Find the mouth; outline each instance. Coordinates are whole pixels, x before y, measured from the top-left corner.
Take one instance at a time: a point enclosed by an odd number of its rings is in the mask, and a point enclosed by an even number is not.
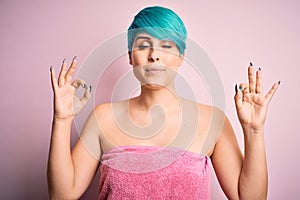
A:
[[[144,68],[146,72],[146,73],[151,74],[157,74],[161,72],[166,71],[165,67],[163,66],[162,66],[154,65],[156,66],[152,65],[148,65],[144,67]]]

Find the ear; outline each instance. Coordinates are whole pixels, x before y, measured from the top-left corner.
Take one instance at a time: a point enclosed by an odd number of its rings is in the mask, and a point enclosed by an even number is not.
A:
[[[178,63],[178,67],[180,67],[182,64],[184,60],[184,53],[181,55],[180,55],[178,59],[179,59]]]
[[[128,51],[129,60],[129,64],[132,65],[131,53],[133,52]]]

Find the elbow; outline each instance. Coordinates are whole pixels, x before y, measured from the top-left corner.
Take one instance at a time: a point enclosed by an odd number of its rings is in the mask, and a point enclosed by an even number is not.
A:
[[[266,200],[267,198],[267,191],[252,191],[252,190],[248,188],[248,190],[244,189],[242,193],[240,190],[238,196],[239,198],[237,199],[242,200],[254,200],[252,199],[259,200]]]
[[[76,195],[72,195],[71,191],[69,194],[68,192],[66,193],[53,192],[49,192],[49,199],[52,200],[75,200],[80,198],[80,196]]]
[[[49,199],[52,200],[72,200],[79,199],[81,196],[80,192],[78,192],[78,188],[77,190],[74,186],[71,187],[68,183],[67,185],[63,184],[60,182],[55,181],[51,178],[51,174],[49,172],[48,175],[48,191]]]
[[[75,200],[80,198],[81,196],[75,189],[71,188],[69,189],[61,187],[54,187],[53,185],[49,184],[48,187],[48,191],[49,199],[52,200]]]
[[[241,196],[240,195],[239,200],[254,200],[252,199],[259,200],[266,200],[267,199],[267,195],[257,195],[253,196]]]
[[[238,192],[238,199],[241,200],[254,200],[252,199],[259,200],[266,200],[267,198],[267,188],[262,189],[263,187],[256,188],[252,186],[253,187],[244,185],[246,186],[242,187],[239,187]]]
[[[259,200],[265,200],[267,199],[268,191],[268,179],[266,175],[263,179],[262,179],[258,181],[253,179],[253,177],[242,176],[244,177],[242,179],[241,176],[239,181],[238,188],[238,192],[239,200],[254,200],[252,199]]]

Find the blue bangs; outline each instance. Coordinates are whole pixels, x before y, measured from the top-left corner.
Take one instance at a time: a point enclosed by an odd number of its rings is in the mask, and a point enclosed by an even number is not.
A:
[[[153,7],[149,7],[145,8],[138,13],[134,18],[133,22],[131,24],[128,29],[127,35],[128,39],[128,50],[131,51],[134,40],[136,36],[141,33],[146,33],[158,39],[163,40],[169,40],[175,43],[179,50],[181,56],[186,48],[186,44],[185,44],[187,36],[187,32],[184,24],[180,18],[176,13],[169,9],[163,7],[155,6]]]

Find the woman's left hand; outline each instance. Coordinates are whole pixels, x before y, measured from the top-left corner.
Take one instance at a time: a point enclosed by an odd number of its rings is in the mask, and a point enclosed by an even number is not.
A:
[[[249,83],[243,83],[238,86],[235,86],[236,93],[234,99],[235,97],[235,103],[238,117],[243,129],[254,131],[258,131],[263,130],[266,117],[267,113],[268,106],[280,83],[281,82],[274,83],[272,87],[266,95],[263,94],[262,87],[262,72],[260,68],[256,71],[256,76],[252,64],[249,65],[248,72],[248,77]]]

